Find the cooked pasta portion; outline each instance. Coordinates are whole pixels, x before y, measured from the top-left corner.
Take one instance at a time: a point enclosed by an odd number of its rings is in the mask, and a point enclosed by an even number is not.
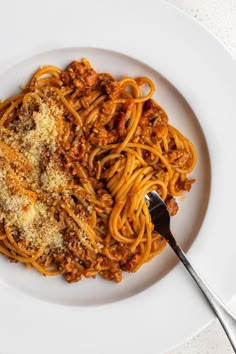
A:
[[[79,61],[73,61],[64,71],[52,65],[40,68],[20,94],[9,98],[0,104],[0,252],[11,260],[24,263],[27,268],[35,268],[44,275],[62,274],[68,282],[80,281],[81,277],[94,277],[99,274],[106,279],[118,282],[122,280],[122,271],[134,272],[164,249],[167,242],[158,234],[154,232],[144,195],[155,189],[166,202],[171,215],[176,215],[178,208],[175,197],[190,189],[194,180],[188,178],[188,174],[193,170],[196,162],[196,154],[193,144],[175,128],[169,124],[167,114],[159,104],[152,99],[155,89],[152,79],[144,77],[134,79],[126,77],[117,82],[109,73],[97,74],[86,58]]]

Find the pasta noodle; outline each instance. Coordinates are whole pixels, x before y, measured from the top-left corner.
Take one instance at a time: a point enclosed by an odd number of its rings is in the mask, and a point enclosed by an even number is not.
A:
[[[13,261],[25,263],[28,268],[34,268],[44,275],[53,275],[62,274],[68,282],[80,281],[81,277],[95,277],[98,273],[106,279],[118,282],[122,280],[122,271],[134,272],[164,249],[167,242],[159,234],[154,233],[147,205],[144,197],[149,191],[156,190],[166,202],[171,215],[176,215],[178,208],[175,197],[190,189],[194,180],[187,177],[196,164],[196,152],[193,144],[176,129],[169,124],[167,115],[161,106],[152,99],[155,87],[151,79],[143,77],[136,79],[126,77],[117,82],[110,74],[96,72],[86,58],[72,63],[65,70],[52,66],[46,66],[38,70],[20,94],[9,98],[0,104],[0,252]]]

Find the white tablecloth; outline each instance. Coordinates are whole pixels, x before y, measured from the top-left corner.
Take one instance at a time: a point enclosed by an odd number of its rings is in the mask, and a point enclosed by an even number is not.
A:
[[[236,0],[165,0],[175,5],[192,16],[214,34],[232,54],[236,59]],[[203,330],[201,331],[195,336],[177,348],[167,354],[232,354],[234,353],[225,334],[218,321],[215,320]],[[233,312],[236,314],[236,295],[230,305]]]

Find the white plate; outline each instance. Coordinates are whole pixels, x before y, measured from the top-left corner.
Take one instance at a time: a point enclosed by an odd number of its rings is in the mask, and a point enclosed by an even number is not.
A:
[[[43,26],[32,34],[28,30],[33,24],[33,17],[27,11],[27,17],[21,16],[21,25],[15,36],[15,57],[19,49],[24,55],[32,53],[39,47],[44,48],[68,45],[97,46],[128,54],[129,58],[106,51],[90,49],[65,49],[40,55],[19,64],[0,77],[1,95],[7,95],[13,87],[22,82],[35,66],[49,62],[65,64],[77,56],[87,55],[98,69],[105,70],[121,75],[139,75],[140,71],[152,77],[159,87],[156,98],[167,108],[172,123],[188,135],[197,146],[200,159],[196,172],[198,181],[181,206],[181,212],[176,217],[173,227],[181,243],[191,243],[197,232],[197,237],[188,253],[197,267],[223,300],[229,300],[236,288],[236,270],[234,226],[234,201],[236,194],[233,183],[236,176],[234,161],[235,141],[235,119],[236,65],[227,52],[206,31],[176,9],[160,2],[145,1],[145,7],[137,6],[134,17],[127,15],[133,12],[128,4],[124,7],[101,2],[109,13],[96,17],[98,2],[93,4],[95,10],[90,15],[90,24],[100,24],[85,32],[86,16],[78,16],[78,10],[88,14],[91,4],[83,4],[83,10],[72,0],[69,19],[66,5],[58,6],[55,20],[39,9],[38,15],[45,19]],[[194,284],[180,265],[164,276],[173,260],[169,250],[146,266],[137,274],[126,277],[124,283],[117,286],[101,281],[89,281],[67,286],[57,279],[45,279],[24,270],[18,265],[10,265],[2,259],[0,270],[1,288],[0,305],[2,336],[0,351],[19,353],[19,348],[26,353],[70,353],[161,353],[185,339],[203,326],[212,316]],[[200,126],[204,132],[209,149],[211,166],[211,190],[209,207],[202,227],[198,233],[206,207],[209,188],[209,166],[206,146]],[[13,290],[12,286],[34,296],[51,302],[40,301]],[[28,43],[17,42],[18,36],[26,33],[29,37]],[[114,15],[123,20],[117,28]],[[55,24],[66,22],[66,31]],[[47,13],[53,14],[53,5],[48,5]],[[81,38],[78,43],[77,36],[78,32]],[[55,302],[66,305],[59,307]],[[223,205],[229,209],[227,214]],[[45,45],[44,38],[50,43]],[[112,301],[127,298],[119,302]],[[138,31],[142,23],[142,30]],[[152,69],[141,62],[148,64]]]
[[[197,181],[191,191],[178,200],[180,208],[178,216],[172,219],[172,229],[183,248],[188,248],[197,234],[204,218],[210,191],[210,166],[207,146],[200,126],[195,115],[181,94],[164,78],[157,72],[141,62],[130,57],[112,51],[92,48],[68,48],[63,50],[56,50],[38,55],[15,66],[0,77],[0,82],[5,83],[0,89],[0,97],[6,97],[20,92],[18,87],[20,83],[26,84],[34,72],[42,65],[56,65],[63,69],[74,59],[88,58],[95,67],[98,72],[111,72],[117,79],[127,76],[135,77],[146,76],[152,78],[158,90],[154,96],[166,110],[172,124],[188,137],[195,145],[198,155],[198,164],[192,175]],[[119,284],[108,282],[98,277],[96,281],[92,279],[82,281],[76,284],[69,285],[60,277],[43,277],[36,271],[26,271],[25,267],[16,264],[12,265],[4,258],[0,257],[0,279],[10,285],[40,299],[66,305],[84,306],[110,303],[127,298],[138,293],[154,284],[169,272],[176,263],[176,257],[168,247],[162,254],[141,268],[138,273],[130,275],[124,272],[124,280]],[[16,85],[16,77],[18,81]]]

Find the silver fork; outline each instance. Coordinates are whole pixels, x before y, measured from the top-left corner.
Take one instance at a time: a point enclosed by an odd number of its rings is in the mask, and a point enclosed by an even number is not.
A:
[[[184,252],[181,248],[177,243],[175,239],[170,230],[170,216],[166,205],[160,197],[157,192],[154,191],[147,194],[145,198],[148,202],[148,206],[151,217],[152,222],[154,226],[154,230],[162,235],[166,240],[183,264],[197,284],[208,301],[210,305],[214,311],[227,335],[230,341],[235,353],[236,353],[236,319],[230,312],[216,295],[210,288],[195,269]]]

